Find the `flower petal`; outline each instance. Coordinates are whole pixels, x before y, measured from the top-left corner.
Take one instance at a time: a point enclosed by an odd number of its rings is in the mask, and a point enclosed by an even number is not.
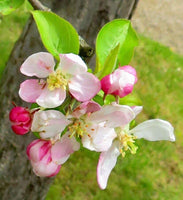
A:
[[[38,176],[43,177],[48,177],[55,176],[59,171],[61,167],[61,165],[58,165],[53,162],[46,163],[42,162],[35,162],[31,161],[31,162],[33,169],[34,173]]]
[[[46,138],[50,138],[56,136],[56,135],[61,133],[69,123],[71,123],[70,121],[66,119],[66,118],[61,112],[54,110],[48,110],[46,111],[40,111],[35,113],[33,118],[31,130],[34,132],[40,132],[40,137],[44,139]]]
[[[123,70],[119,69],[117,69],[117,71],[116,69],[112,75],[113,79],[113,84],[112,84],[109,92],[112,94],[117,95],[119,95],[121,98],[132,92],[134,83],[135,83],[135,77],[131,74]]]
[[[132,74],[135,78],[135,84],[137,82],[138,78],[137,79],[137,74],[135,68],[132,67],[128,65],[126,66],[120,67],[117,69],[121,70],[125,70],[123,71],[130,73],[128,74]]]
[[[12,108],[11,112],[10,110],[9,118],[12,123],[17,123],[15,122],[20,123],[22,123],[20,122],[25,123],[26,123],[30,121],[31,120],[30,113],[28,109],[23,107],[16,107]]]
[[[103,106],[100,110],[93,113],[88,117],[88,120],[92,121],[94,123],[106,122],[106,124],[105,125],[109,127],[113,127],[113,128],[121,126],[126,125],[134,119],[135,115],[135,114],[132,109],[128,106],[121,105],[115,104],[113,105],[109,105]]]
[[[36,53],[28,57],[22,65],[20,69],[21,73],[28,76],[36,76],[40,78],[45,78],[51,73],[54,71],[54,66],[55,64],[53,56],[49,53],[45,52],[38,52],[40,53]]]
[[[45,108],[54,108],[60,106],[64,101],[66,97],[66,91],[64,89],[58,88],[60,89],[56,89],[52,91],[51,91],[46,87],[48,86],[46,86],[39,97],[38,97],[36,101],[38,105],[39,105]]]
[[[100,82],[93,74],[86,72],[87,73],[77,75],[71,78],[69,82],[69,90],[70,92],[77,100],[82,102],[87,101],[93,98],[99,91],[101,87]]]
[[[49,141],[43,140],[37,139],[39,140],[35,140],[28,145],[27,150],[27,154],[30,160],[32,160],[34,162],[39,162],[44,159],[45,155],[47,158],[47,155],[51,147],[51,142]]]
[[[112,144],[114,138],[117,136],[115,130],[112,128],[104,127],[101,125],[94,126],[94,125],[87,128],[88,135],[84,134],[82,138],[82,143],[85,148],[95,151],[99,152],[106,151],[109,149]]]
[[[70,74],[75,75],[79,74],[84,73],[87,71],[87,67],[84,61],[77,55],[71,53],[69,54],[60,54],[60,62],[58,68],[60,68],[64,74]]]
[[[20,123],[20,124],[17,123],[16,125],[12,125],[11,127],[14,132],[19,135],[23,135],[29,132],[30,130],[31,125],[31,121],[25,124],[21,123],[23,124]]]
[[[142,111],[143,107],[144,106],[133,106],[131,107],[135,114],[136,117],[141,111]]]
[[[109,150],[105,152],[102,152],[100,155],[97,168],[97,180],[99,185],[101,189],[105,189],[106,188],[108,179],[110,174],[112,170],[116,164],[117,160],[117,158],[120,154],[118,147],[118,141],[115,141]]]
[[[133,133],[138,139],[143,138],[150,141],[157,141],[164,140],[175,141],[175,137],[173,131],[174,133],[174,129],[170,123],[166,121],[159,119],[154,119],[152,120],[148,120],[138,125],[129,132],[129,133]]]
[[[70,155],[71,154],[75,151],[79,150],[80,146],[80,144],[76,141],[75,137],[70,138],[69,136],[69,132],[62,136],[61,140],[57,142],[53,145],[51,149],[52,159],[56,164],[62,164],[66,162]]]
[[[112,91],[110,91],[113,83],[112,74],[108,74],[110,75],[107,75],[101,79],[101,88],[104,92],[104,93],[108,94]]]
[[[35,145],[38,143],[40,143],[41,139],[38,139],[34,140],[27,146],[26,153],[29,159],[31,159],[30,153],[30,149]],[[36,151],[40,150],[39,149],[38,147]]]
[[[22,83],[21,83],[19,91],[19,96],[25,101],[31,103],[35,103],[37,98],[40,96],[43,91],[43,90],[45,83],[44,81],[40,81],[36,79],[30,79],[28,80],[27,80]]]
[[[77,118],[78,118],[83,115],[87,113],[91,113],[97,111],[101,109],[101,106],[97,103],[93,101],[87,101],[83,103],[82,103],[77,107],[76,108],[73,112],[72,115],[73,116]]]

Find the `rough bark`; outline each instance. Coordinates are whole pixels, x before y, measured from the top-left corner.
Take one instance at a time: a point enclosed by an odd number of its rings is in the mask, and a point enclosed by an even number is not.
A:
[[[21,101],[18,95],[19,84],[23,81],[25,77],[19,73],[19,68],[22,62],[30,55],[36,52],[45,51],[32,18],[30,18],[20,38],[16,44],[12,52],[0,84],[0,199],[3,200],[37,200],[44,199],[52,179],[50,178],[40,178],[35,176],[32,171],[26,156],[26,146],[33,140],[33,136],[31,134],[23,136],[18,136],[13,133],[10,128],[10,124],[8,119],[9,111],[12,107],[11,102],[14,101],[18,106],[27,105]],[[71,22],[83,38],[93,47],[95,42],[96,36],[101,27],[107,22],[115,18],[129,18],[136,4],[137,0],[62,0],[43,0],[42,3],[64,18]],[[94,59],[90,64],[94,63]]]

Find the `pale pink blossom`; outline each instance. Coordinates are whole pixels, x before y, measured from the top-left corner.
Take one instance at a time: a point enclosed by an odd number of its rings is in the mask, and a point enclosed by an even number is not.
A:
[[[73,97],[82,102],[87,101],[94,97],[98,93],[100,89],[100,81],[92,74],[87,72],[87,67],[83,60],[77,55],[71,53],[69,54],[60,54],[60,62],[56,70],[54,69],[55,65],[53,56],[49,53],[44,52],[40,52],[32,55],[28,57],[22,65],[20,70],[23,74],[31,77],[35,76],[41,79],[30,79],[23,82],[20,86],[19,94],[22,99],[27,102],[33,103],[35,102],[39,105],[46,108],[53,108],[58,106],[62,104],[66,97],[66,91],[68,90]]]
[[[116,133],[114,129],[116,127],[129,123],[134,117],[135,116],[133,111],[130,107],[126,106],[117,106],[107,105],[100,108],[95,104],[97,103],[88,102],[90,103],[85,103],[80,105],[72,114],[73,118],[73,123],[69,125],[69,132],[70,130],[72,136],[72,134],[77,134],[81,136],[82,138],[82,143],[84,147],[90,150],[100,152],[108,150],[112,144],[113,139],[117,137]]]
[[[27,148],[27,154],[33,168],[34,173],[38,176],[43,177],[48,177],[55,176],[59,171],[61,167],[61,165],[65,163],[71,154],[75,151],[79,150],[80,146],[80,144],[76,141],[74,137],[70,138],[68,133],[65,133],[59,141],[57,141],[52,144],[51,140],[46,140],[38,139],[29,144]]]
[[[21,107],[15,107],[10,111],[9,115],[9,119],[11,122],[11,127],[14,132],[19,135],[23,135],[29,132],[31,127],[32,119],[30,112],[27,108]]]
[[[121,98],[127,95],[132,92],[134,84],[137,82],[137,78],[136,71],[133,67],[129,66],[122,66],[124,67],[120,67],[113,72],[113,73],[106,76],[101,79],[101,87],[105,94],[112,94],[112,95],[121,97]]]
[[[65,129],[67,125],[71,123],[72,122],[68,120],[65,115],[64,115],[60,112],[56,110],[51,110],[41,111],[41,110],[37,112],[34,115],[32,123],[31,130],[33,132],[38,132],[41,138],[43,138],[43,139],[56,137],[56,136],[61,134],[64,129]]]
[[[114,139],[112,144],[110,148],[106,151],[101,153],[99,159],[97,169],[97,180],[99,185],[101,189],[105,189],[107,186],[107,182],[110,174],[112,170],[115,167],[117,160],[118,157],[121,153],[123,157],[128,149],[133,155],[137,151],[137,147],[134,143],[136,138],[137,139],[141,139],[142,138],[151,141],[158,141],[162,140],[175,141],[174,130],[172,126],[169,122],[162,120],[158,119],[154,119],[152,120],[148,120],[138,125],[130,131],[128,126],[116,129],[117,135],[118,136]]]

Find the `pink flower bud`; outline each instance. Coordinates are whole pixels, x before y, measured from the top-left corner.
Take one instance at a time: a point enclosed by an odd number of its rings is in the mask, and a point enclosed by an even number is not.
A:
[[[48,140],[38,139],[29,144],[27,148],[27,153],[28,157],[31,162],[33,169],[33,170],[37,176],[44,177],[49,177],[54,176],[58,173],[60,169],[62,164],[65,163],[70,156],[73,152],[78,150],[80,146],[80,145],[76,140],[74,137],[70,138],[70,133],[68,132],[62,136],[60,140],[55,141],[53,145],[51,141],[52,140]]]
[[[31,115],[28,109],[27,109],[23,107],[15,107],[10,111],[9,118],[10,120],[12,125],[11,127],[14,132],[19,135],[23,135],[29,132],[31,127],[31,121],[32,123]]]
[[[35,140],[27,146],[27,154],[31,163],[33,167],[33,170],[37,176],[44,177],[48,177],[55,176],[59,171],[61,167],[61,165],[59,165],[55,162],[52,161],[52,155],[51,151],[52,145],[50,140],[48,141],[40,139],[36,139],[38,140]]]
[[[101,83],[101,87],[105,94],[112,94],[112,95],[121,97],[121,98],[127,95],[132,92],[134,84],[137,82],[137,78],[136,71],[133,67],[129,66],[122,66],[124,67],[120,67],[111,74],[108,75],[102,78]]]

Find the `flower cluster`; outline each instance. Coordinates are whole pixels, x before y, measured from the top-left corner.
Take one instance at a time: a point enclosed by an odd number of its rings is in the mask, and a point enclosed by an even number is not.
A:
[[[123,158],[128,150],[134,155],[138,148],[135,143],[136,139],[143,138],[150,141],[155,141],[164,140],[175,141],[173,128],[169,122],[158,119],[149,120],[142,123],[131,129],[130,124],[141,111],[142,106],[134,106],[120,105],[119,101],[111,102],[107,105],[104,100],[107,95],[114,95],[118,100],[123,97],[132,92],[134,85],[137,81],[137,77],[135,69],[130,66],[126,66],[120,67],[110,74],[104,77],[100,81],[96,76],[91,73],[87,72],[87,66],[78,55],[70,54],[60,54],[60,63],[55,63],[52,54],[41,52],[32,55],[25,60],[20,69],[21,73],[30,77],[35,76],[40,79],[33,78],[24,81],[20,86],[19,95],[25,101],[33,104],[31,109],[20,107],[14,107],[10,113],[10,119],[13,131],[17,134],[22,135],[30,131],[38,135],[39,138],[30,143],[27,148],[27,154],[36,175],[43,177],[50,177],[56,175],[59,171],[63,163],[65,163],[71,154],[80,149],[80,145],[92,151],[100,152],[100,155],[97,168],[97,177],[98,183],[101,189],[106,189],[108,178],[117,161],[117,157],[121,154]],[[103,90],[103,101],[100,105],[94,96],[101,94],[100,90]]]

